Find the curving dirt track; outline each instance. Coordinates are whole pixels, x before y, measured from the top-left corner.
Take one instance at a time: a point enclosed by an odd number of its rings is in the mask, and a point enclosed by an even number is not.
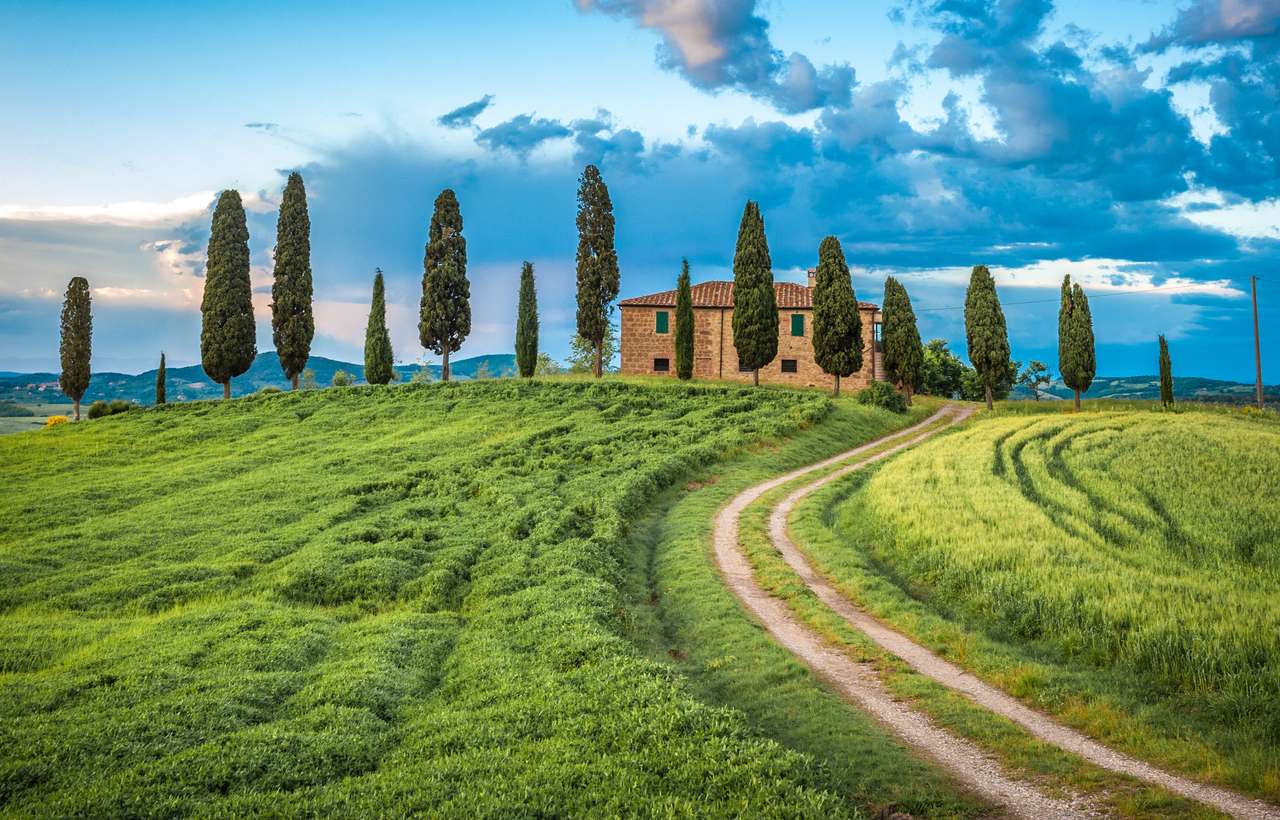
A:
[[[1038,738],[1077,755],[1102,768],[1141,779],[1234,816],[1246,818],[1280,818],[1280,809],[1223,788],[1206,785],[1165,771],[1111,749],[1035,711],[862,612],[814,570],[786,533],[789,513],[801,499],[825,485],[928,438],[942,428],[923,429],[947,417],[955,424],[972,415],[973,409],[949,405],[918,425],[743,490],[717,516],[714,528],[714,556],[727,585],[764,626],[783,645],[850,701],[875,717],[905,741],[928,756],[975,793],[1016,816],[1032,818],[1092,816],[1097,813],[1081,800],[1069,802],[1045,795],[1033,785],[1010,776],[979,747],[932,724],[923,714],[896,700],[884,688],[875,673],[825,644],[818,635],[795,619],[782,601],[769,596],[756,582],[748,560],[739,547],[739,517],[745,508],[770,490],[893,441],[898,444],[840,468],[792,492],[770,512],[769,537],[780,554],[815,595],[852,626],[921,673],[1018,724]]]

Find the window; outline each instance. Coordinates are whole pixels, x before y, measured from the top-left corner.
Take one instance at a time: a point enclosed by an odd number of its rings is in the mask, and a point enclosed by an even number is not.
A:
[[[797,373],[798,371],[797,359],[781,359],[781,372],[786,373]]]
[[[739,360],[738,369],[739,373],[749,373],[754,371],[754,368],[744,365],[741,360]]]
[[[655,315],[656,319],[655,328],[656,332],[660,334],[665,334],[669,332],[669,311],[657,311]]]
[[[670,371],[670,362],[669,358],[655,358],[653,365],[654,372],[662,373]]]
[[[805,318],[803,314],[791,314],[791,335],[794,337],[803,337],[805,334]]]

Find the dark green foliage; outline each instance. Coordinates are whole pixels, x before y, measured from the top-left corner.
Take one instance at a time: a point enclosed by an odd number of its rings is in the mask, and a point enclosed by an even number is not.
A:
[[[577,289],[577,334],[595,345],[594,374],[599,378],[604,368],[603,341],[609,327],[613,301],[618,296],[620,277],[614,240],[615,222],[612,203],[607,187],[595,165],[586,165],[579,181],[578,205],[576,221],[579,239],[576,255]]]
[[[518,372],[521,377],[527,378],[533,376],[537,365],[539,325],[534,270],[533,264],[525,260],[521,271],[515,339],[515,352]]]
[[[1063,383],[1074,391],[1075,409],[1080,409],[1080,394],[1087,391],[1096,373],[1095,345],[1090,312],[1086,296],[1079,285],[1070,283],[1070,275],[1065,275],[1062,286],[1059,319],[1059,368]]]
[[[820,244],[813,294],[813,321],[812,338],[816,364],[835,378],[834,395],[839,396],[840,379],[851,375],[861,369],[863,362],[863,347],[861,317],[847,264],[839,240],[833,236],[827,236]]]
[[[463,223],[457,198],[451,189],[444,189],[435,201],[424,258],[424,273],[419,326],[420,340],[423,346],[442,356],[442,380],[449,381],[449,356],[458,350],[471,330],[471,311],[469,303],[469,281],[466,275],[467,263],[466,239],[462,236]]]
[[[162,405],[166,403],[166,366],[165,355],[162,351],[156,375],[155,402],[156,405]]]
[[[949,349],[947,341],[942,339],[932,339],[924,347],[922,363],[922,378],[921,389],[925,394],[947,398],[957,398],[961,390],[963,377],[966,367],[956,354]]]
[[[1159,354],[1159,366],[1160,398],[1163,407],[1172,407],[1174,403],[1174,397],[1171,361],[1168,345],[1165,337],[1162,333],[1158,338]]]
[[[91,298],[88,282],[84,277],[73,277],[68,284],[61,315],[60,351],[61,369],[59,384],[63,393],[73,400],[75,419],[80,419],[80,401],[89,384],[91,372],[91,349],[92,331]]]
[[[872,381],[867,387],[859,391],[856,395],[856,401],[861,404],[879,407],[898,413],[905,413],[908,408],[907,398],[904,394],[897,390],[890,383],[882,381]]]
[[[922,386],[924,373],[924,353],[913,309],[907,291],[893,276],[885,278],[882,335],[884,368],[892,381],[903,387],[909,404],[912,394]]]
[[[230,398],[230,380],[249,369],[256,356],[256,331],[253,311],[250,272],[249,236],[240,195],[236,190],[224,190],[220,196],[214,211],[208,249],[205,284],[202,300],[201,360],[204,370],[213,381],[224,386],[224,398]]]
[[[958,398],[968,401],[979,402],[986,401],[988,385],[973,367],[964,366],[962,373]],[[1007,399],[1017,381],[1021,363],[1015,360],[1010,360],[1006,370],[998,376],[996,382],[990,386],[990,396],[993,401],[1001,401]]]
[[[0,418],[6,418],[33,417],[37,414],[32,409],[12,401],[4,400],[0,400]]]
[[[312,311],[313,288],[310,261],[310,224],[305,188],[300,174],[292,171],[285,187],[278,219],[272,299],[272,318],[273,340],[283,372],[296,390],[298,377],[307,362],[314,333],[314,321]]]
[[[758,385],[758,370],[772,361],[777,355],[779,327],[779,319],[771,267],[771,261],[763,220],[756,202],[748,200],[741,220],[733,266],[734,278],[732,330],[739,366],[753,370],[753,382]]]
[[[391,381],[394,373],[393,365],[394,359],[387,325],[383,274],[380,269],[376,269],[370,311],[367,324],[364,351],[364,378],[370,384],[385,385]]]
[[[694,314],[692,305],[690,275],[688,260],[684,259],[682,263],[682,269],[677,282],[675,327],[675,356],[676,372],[679,379],[686,380],[692,378],[694,359]]]
[[[992,406],[992,391],[1008,375],[1010,360],[1010,349],[1005,321],[992,276],[985,265],[978,265],[973,268],[964,309],[968,354],[971,364],[976,371],[978,380],[983,386],[988,409]]]
[[[96,400],[90,407],[87,414],[90,420],[128,412],[140,408],[132,402],[121,399],[114,399],[109,402],[105,400]]]

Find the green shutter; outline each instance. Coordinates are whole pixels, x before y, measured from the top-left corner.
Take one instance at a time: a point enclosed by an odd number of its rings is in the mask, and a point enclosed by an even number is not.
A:
[[[805,335],[804,322],[804,314],[792,314],[791,319],[791,336],[802,337]]]
[[[662,334],[669,333],[669,311],[656,311],[656,332]]]

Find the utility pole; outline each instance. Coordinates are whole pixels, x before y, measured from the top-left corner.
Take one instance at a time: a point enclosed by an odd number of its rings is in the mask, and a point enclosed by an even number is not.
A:
[[[1264,402],[1260,345],[1260,341],[1256,286],[1258,277],[1254,274],[1251,278],[1251,288],[1253,317],[1255,341],[1256,381],[1256,398],[1259,409],[1264,408]]]

